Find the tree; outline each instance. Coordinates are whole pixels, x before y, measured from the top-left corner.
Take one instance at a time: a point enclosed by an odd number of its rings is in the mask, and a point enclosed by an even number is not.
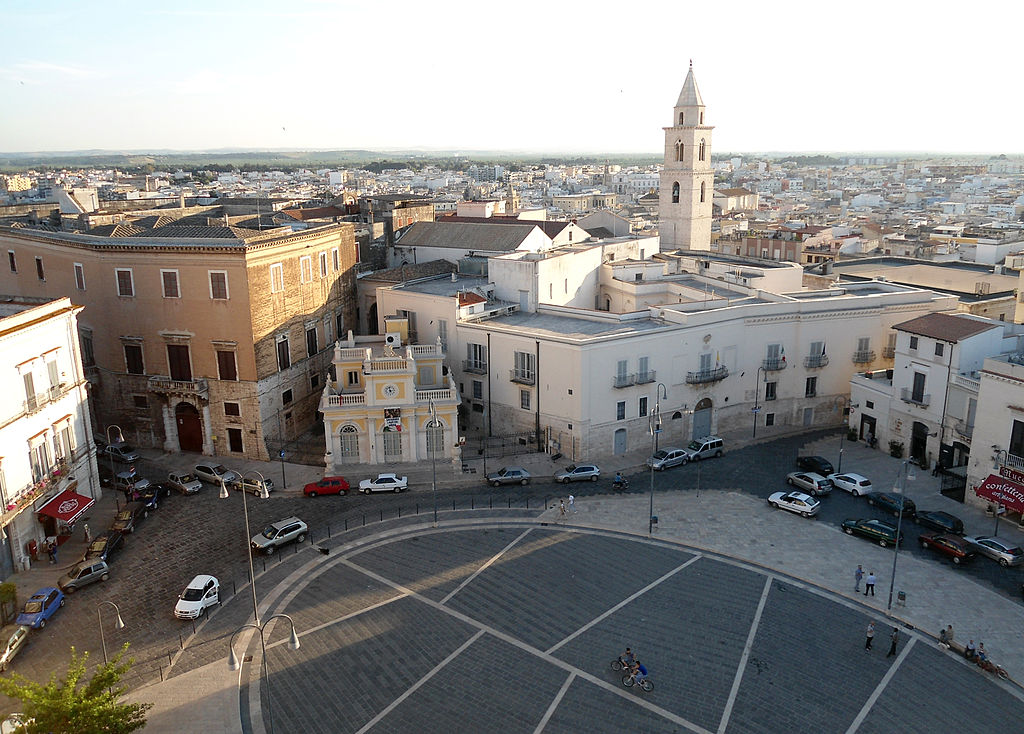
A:
[[[121,662],[128,649],[127,642],[119,653],[108,663],[99,666],[86,682],[86,675],[89,652],[79,656],[72,645],[71,657],[65,677],[58,679],[56,672],[52,673],[47,684],[40,684],[16,674],[0,679],[0,693],[22,701],[22,716],[29,722],[23,730],[26,734],[125,734],[142,728],[146,722],[145,714],[153,705],[148,703],[124,704],[117,702],[126,689],[117,685],[121,678],[130,668],[134,661],[130,658]]]

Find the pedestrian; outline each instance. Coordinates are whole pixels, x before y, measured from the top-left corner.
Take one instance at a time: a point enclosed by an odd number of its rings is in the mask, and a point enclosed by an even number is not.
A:
[[[86,522],[84,525],[84,539],[86,544],[89,544],[91,542],[92,538],[89,527]]]
[[[560,499],[560,517],[563,518],[566,516],[566,509],[564,500]]]
[[[865,650],[869,652],[872,648],[872,644],[874,635],[875,626],[874,621],[870,621],[867,628],[866,635]]]
[[[861,564],[858,564],[857,568],[855,571],[855,593],[859,593],[860,589],[860,585],[864,575]]]
[[[576,512],[574,504],[574,495],[570,494],[568,497],[569,505],[569,510],[572,514]]]
[[[898,629],[894,627],[890,635],[890,647],[886,657],[887,658],[891,657],[895,655],[899,638],[899,634]]]
[[[969,660],[973,661],[976,655],[976,648],[973,639],[969,639],[968,645],[965,645],[964,652],[964,657]]]
[[[953,640],[953,629],[951,625],[948,625],[946,629],[940,630],[939,641],[940,639],[940,645],[947,649],[949,649]]]
[[[56,546],[55,542],[47,542],[46,548],[50,565],[56,563]]]
[[[865,583],[865,590],[864,595],[866,596],[870,594],[873,598],[875,590],[876,577],[873,572],[869,572],[866,578]]]

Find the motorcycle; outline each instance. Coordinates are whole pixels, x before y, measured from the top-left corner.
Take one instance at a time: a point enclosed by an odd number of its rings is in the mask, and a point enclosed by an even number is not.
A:
[[[628,489],[629,485],[628,481],[624,476],[620,479],[613,480],[613,491],[623,491]]]

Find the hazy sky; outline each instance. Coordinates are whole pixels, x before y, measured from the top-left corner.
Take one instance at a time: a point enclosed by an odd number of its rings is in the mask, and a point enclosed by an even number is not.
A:
[[[1024,153],[1024,100],[1020,78],[1024,5],[1009,0],[964,2],[819,2],[552,1],[478,2],[185,0],[168,3],[1,0],[0,21],[6,32],[0,50],[0,151],[185,149],[286,147],[303,149],[374,148],[658,153],[691,57],[718,151],[927,151]]]

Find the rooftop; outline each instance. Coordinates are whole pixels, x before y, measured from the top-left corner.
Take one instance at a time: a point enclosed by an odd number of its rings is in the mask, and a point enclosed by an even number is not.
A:
[[[975,319],[965,315],[957,316],[940,313],[932,313],[904,322],[893,325],[894,329],[951,343],[956,343],[960,340],[998,327],[993,323]]]

